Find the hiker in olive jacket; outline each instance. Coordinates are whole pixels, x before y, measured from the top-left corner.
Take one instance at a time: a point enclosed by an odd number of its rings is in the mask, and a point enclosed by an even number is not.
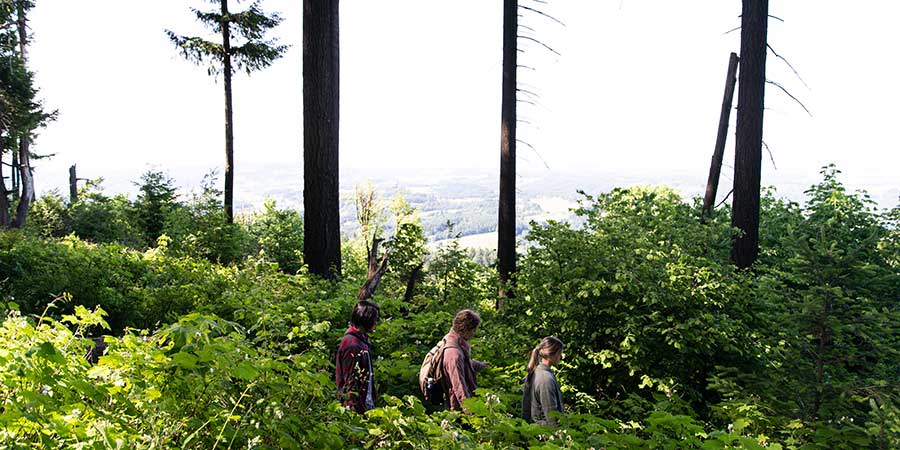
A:
[[[538,346],[533,350],[528,366],[529,373],[524,380],[522,406],[522,417],[528,422],[551,426],[557,426],[556,420],[550,416],[551,412],[556,411],[562,414],[565,413],[560,387],[550,367],[557,364],[562,358],[563,343],[556,337],[550,336],[544,338]]]
[[[455,316],[451,330],[445,337],[446,343],[444,349],[441,367],[442,373],[442,382],[445,392],[445,406],[452,410],[462,410],[462,402],[467,398],[474,396],[474,392],[477,387],[476,374],[490,364],[470,359],[471,350],[467,340],[474,337],[481,320],[479,315],[474,311],[466,309],[459,312]]]

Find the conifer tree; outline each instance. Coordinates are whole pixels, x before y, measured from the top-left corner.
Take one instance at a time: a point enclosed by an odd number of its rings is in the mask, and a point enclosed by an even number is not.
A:
[[[27,50],[29,42],[27,17],[35,2],[29,0],[5,0],[0,3],[0,76],[0,226],[19,228],[24,226],[29,209],[35,198],[32,161],[42,157],[32,153],[33,131],[45,125],[56,117],[56,111],[45,111],[37,96],[38,92],[33,82],[33,74],[27,69]],[[3,167],[10,169],[11,189],[7,189]],[[11,155],[9,164],[3,160],[6,153]],[[16,202],[15,214],[11,214],[12,201]]]
[[[224,173],[224,207],[228,222],[233,224],[234,164],[233,112],[232,99],[232,75],[239,69],[248,74],[269,66],[287,50],[287,46],[277,44],[276,39],[266,40],[265,36],[267,32],[279,24],[282,20],[278,14],[267,14],[263,12],[258,1],[254,2],[246,9],[240,12],[230,12],[228,0],[208,0],[219,8],[211,11],[202,11],[191,7],[197,19],[219,37],[214,41],[195,36],[183,36],[166,29],[166,34],[188,61],[208,67],[208,73],[213,76],[223,75],[225,99],[225,151],[226,161]]]

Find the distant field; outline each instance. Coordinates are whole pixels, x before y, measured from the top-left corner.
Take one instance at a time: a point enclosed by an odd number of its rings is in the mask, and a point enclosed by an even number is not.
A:
[[[459,240],[460,246],[464,248],[471,248],[475,249],[480,248],[485,248],[493,250],[496,250],[497,246],[497,233],[495,232],[476,234],[460,237]],[[429,247],[433,248],[437,248],[450,242],[447,238],[443,240],[434,241],[429,243]]]

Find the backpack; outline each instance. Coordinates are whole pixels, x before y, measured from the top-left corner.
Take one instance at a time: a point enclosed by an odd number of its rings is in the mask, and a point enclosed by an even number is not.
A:
[[[444,405],[444,390],[442,381],[443,375],[442,366],[444,350],[448,348],[460,348],[454,345],[448,346],[445,337],[440,342],[429,351],[423,360],[419,374],[419,381],[420,389],[426,402],[433,405]]]

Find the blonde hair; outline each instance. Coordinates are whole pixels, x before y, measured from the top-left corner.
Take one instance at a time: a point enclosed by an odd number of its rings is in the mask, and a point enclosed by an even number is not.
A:
[[[548,336],[543,338],[537,347],[535,347],[531,353],[531,357],[527,367],[529,374],[531,374],[536,366],[540,363],[541,358],[546,358],[548,359],[562,352],[564,345],[561,340],[553,336]]]

